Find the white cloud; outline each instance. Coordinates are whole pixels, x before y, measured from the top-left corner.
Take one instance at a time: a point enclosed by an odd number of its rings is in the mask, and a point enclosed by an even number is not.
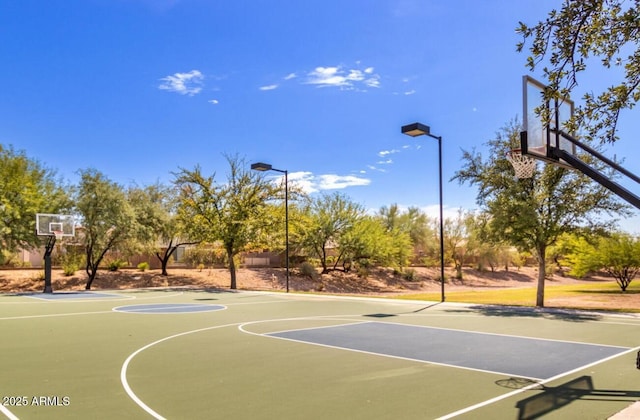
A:
[[[393,160],[392,159],[388,159],[383,161],[378,161],[377,164],[388,165],[388,164],[392,164],[393,162]]]
[[[370,179],[360,177],[352,175],[340,176],[338,175],[328,174],[318,176],[319,180],[318,186],[320,190],[337,189],[343,189],[348,187],[357,186],[365,186],[371,183]]]
[[[379,157],[384,157],[391,154],[394,154],[399,152],[400,151],[396,149],[393,149],[389,150],[383,150],[377,153]]]
[[[369,87],[379,88],[380,86],[380,82],[378,74],[373,77],[369,78],[364,81],[364,84]]]
[[[308,74],[309,78],[307,83],[312,84],[323,86],[344,86],[346,83],[346,78],[340,75],[340,71],[338,67],[317,67],[316,69]]]
[[[354,175],[337,175],[333,174],[315,175],[310,172],[293,172],[288,175],[289,182],[307,193],[311,193],[325,190],[342,189],[355,186],[365,186],[370,184],[371,180],[366,178]]]
[[[416,92],[415,90],[411,90],[409,91],[405,91],[404,94],[405,95],[407,96],[415,94]]]
[[[215,99],[212,99],[206,102],[213,104],[214,105],[215,105],[219,104],[219,100]]]
[[[279,87],[278,86],[277,84],[273,84],[271,85],[263,86],[259,88],[260,90],[265,91],[273,90]]]
[[[284,80],[289,80],[293,79],[297,77],[296,73],[292,73],[288,74],[288,75],[284,77]]]
[[[314,186],[313,179],[313,173],[304,171],[294,172],[288,174],[288,180],[291,185],[295,185],[298,189],[299,188],[306,193],[318,192],[318,189]]]
[[[385,169],[379,168],[373,165],[367,165],[367,167],[369,170],[379,172],[385,173],[388,171]]]
[[[358,69],[345,69],[341,66],[333,66],[331,67],[317,67],[312,71],[307,74],[307,79],[305,83],[315,85],[319,87],[339,87],[348,90],[357,89],[360,86],[380,88],[380,76],[373,73],[375,68],[369,67],[363,71]]]
[[[177,73],[165,77],[161,79],[162,83],[157,87],[160,89],[178,93],[184,95],[193,96],[199,93],[202,89],[201,85],[203,84],[204,77],[200,71],[196,70],[185,73]]]

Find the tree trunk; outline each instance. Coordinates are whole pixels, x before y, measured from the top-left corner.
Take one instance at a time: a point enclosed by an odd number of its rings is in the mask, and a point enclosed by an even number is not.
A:
[[[173,239],[169,243],[162,256],[159,252],[154,253],[161,263],[161,271],[162,269],[161,275],[168,276],[167,266],[170,258],[173,254],[180,246],[185,245],[193,245],[199,242],[180,242],[173,245]]]
[[[167,266],[170,258],[177,248],[177,246],[174,247],[170,245],[165,250],[164,254],[161,256],[159,252],[156,252],[156,257],[160,260],[161,264],[161,275],[166,276],[168,276]]]
[[[88,276],[88,278],[87,282],[85,286],[85,290],[90,290],[93,282],[94,281],[97,274],[98,267],[90,264],[87,264],[86,268],[86,272]]]
[[[322,251],[321,264],[323,269],[321,274],[325,274],[328,273],[327,258],[326,247],[324,242],[322,246]]]
[[[227,250],[227,252],[229,263],[229,269],[231,280],[230,289],[234,290],[237,289],[236,276],[236,269],[235,265],[234,256],[231,250]]]
[[[546,274],[546,247],[542,246],[538,250],[538,279],[536,299],[536,307],[544,307],[544,294]]]

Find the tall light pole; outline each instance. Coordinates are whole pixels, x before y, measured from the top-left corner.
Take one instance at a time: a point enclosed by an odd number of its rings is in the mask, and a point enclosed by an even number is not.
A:
[[[438,140],[439,175],[439,192],[440,230],[440,264],[441,286],[441,302],[445,302],[445,286],[444,263],[444,240],[443,197],[442,160],[442,137],[434,135],[430,133],[430,127],[417,122],[412,124],[406,125],[401,127],[401,132],[412,137],[424,135],[431,137]]]
[[[289,231],[288,208],[288,171],[274,168],[269,164],[259,162],[251,165],[251,170],[264,171],[274,171],[284,173],[285,177],[285,254],[286,276],[286,292],[289,293]]]

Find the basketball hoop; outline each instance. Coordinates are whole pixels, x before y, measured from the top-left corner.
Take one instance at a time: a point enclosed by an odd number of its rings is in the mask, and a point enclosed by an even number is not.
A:
[[[52,233],[56,240],[59,241],[64,237],[64,232],[62,231],[54,230],[56,231],[52,231]]]
[[[536,160],[528,156],[522,154],[521,149],[514,149],[507,153],[507,158],[514,168],[515,172],[515,178],[520,179],[532,178],[536,165]]]

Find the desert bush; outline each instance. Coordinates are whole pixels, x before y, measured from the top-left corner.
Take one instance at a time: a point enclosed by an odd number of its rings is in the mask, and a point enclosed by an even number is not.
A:
[[[137,265],[137,269],[142,272],[143,272],[149,269],[150,267],[149,263],[147,262],[142,262]]]
[[[23,268],[30,267],[30,263],[21,261],[18,257],[18,253],[13,253],[6,250],[0,250],[0,266],[5,266],[13,268]]]
[[[369,277],[370,273],[370,271],[368,267],[366,266],[359,265],[356,270],[356,275],[360,278],[361,278],[365,279]]]
[[[370,259],[366,258],[361,258],[357,260],[357,263],[358,267],[359,267],[367,269],[372,267],[373,265],[372,261]]]
[[[315,267],[310,263],[308,262],[303,262],[299,267],[300,274],[313,280],[316,280],[318,274]]]
[[[314,258],[307,258],[305,262],[309,264],[313,267],[318,267],[322,264],[320,264],[320,259]],[[304,262],[303,263],[304,265]]]
[[[78,252],[72,251],[66,251],[68,252],[61,253],[58,257],[58,264],[62,267],[63,273],[66,277],[72,276],[79,270],[82,265],[84,260],[84,256]]]
[[[196,247],[187,249],[184,255],[184,261],[191,267],[196,268],[200,266],[201,264],[207,267],[212,267],[218,265],[224,265],[226,262],[226,254],[222,248],[206,244],[200,244]]]
[[[440,265],[440,261],[439,258],[429,256],[425,256],[427,257],[422,258],[421,262],[425,267],[432,268],[438,267]]]
[[[402,278],[407,281],[415,281],[416,279],[416,270],[412,269],[407,269],[402,272]]]
[[[68,277],[72,276],[80,269],[79,265],[72,263],[67,263],[62,266],[63,274]]]
[[[127,264],[126,262],[119,259],[116,259],[116,260],[109,262],[107,266],[108,270],[113,272],[117,271],[121,268],[125,267]]]

